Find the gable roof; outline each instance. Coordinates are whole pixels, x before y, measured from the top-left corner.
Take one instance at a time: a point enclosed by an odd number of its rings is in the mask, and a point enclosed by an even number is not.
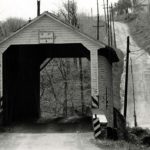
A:
[[[46,11],[39,16],[35,18],[30,22],[25,25],[21,28],[9,36],[5,38],[5,39],[0,42],[0,45],[8,40],[18,34],[32,24],[39,20],[43,17],[46,16],[56,21],[70,29],[77,33],[86,38],[92,42],[96,44],[101,46],[104,45],[102,46],[106,46],[108,45],[103,42],[99,41],[94,38],[93,38],[86,34],[80,31],[80,30],[66,22],[60,19],[55,15],[47,11]]]

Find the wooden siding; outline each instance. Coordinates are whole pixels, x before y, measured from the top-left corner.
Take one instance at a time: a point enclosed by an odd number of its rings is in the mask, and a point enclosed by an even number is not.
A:
[[[100,106],[99,108],[101,112],[101,113],[105,113],[106,115],[106,117],[108,121],[108,127],[113,127],[113,100],[112,91],[113,93],[112,88],[112,67],[111,65],[105,57],[101,56],[99,56],[98,62],[99,72],[98,70],[99,78],[99,106]],[[105,94],[107,93],[107,95]],[[107,89],[107,92],[106,91]]]
[[[92,42],[85,37],[84,37],[76,32],[77,31],[72,29],[72,30],[50,18],[46,16],[44,16],[39,20],[29,26],[17,34],[0,45],[0,51],[2,52],[6,50],[9,46],[9,45],[16,44],[39,44],[39,41],[38,36],[39,30],[48,31],[53,31],[56,38],[54,41],[54,43],[82,43],[86,48],[90,50],[97,49],[102,47],[104,47],[97,44],[97,45],[93,42]]]
[[[80,34],[74,29],[63,24],[58,21],[58,23],[56,20],[45,15],[38,20],[28,26],[19,32],[15,35],[0,44],[0,53],[1,51],[0,60],[1,65],[2,67],[2,53],[11,45],[30,44],[39,44],[39,42],[38,35],[40,30],[43,31],[53,31],[56,38],[55,37],[54,43],[82,43],[87,49],[91,51],[91,77],[92,95],[98,95],[98,61],[97,50],[102,47],[103,47],[103,45],[97,44],[91,40],[81,34]],[[1,82],[0,87],[1,95],[2,93],[2,68],[1,66],[0,68],[0,72],[1,76],[0,81]]]

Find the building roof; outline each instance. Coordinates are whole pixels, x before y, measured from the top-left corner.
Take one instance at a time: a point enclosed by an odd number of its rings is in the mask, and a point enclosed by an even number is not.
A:
[[[78,29],[70,24],[62,20],[55,15],[47,11],[46,11],[39,16],[32,20],[26,24],[21,28],[11,35],[6,38],[2,41],[1,40],[0,45],[4,43],[5,42],[6,42],[11,38],[12,38],[31,25],[42,18],[42,17],[46,16],[65,26],[71,30],[72,30],[83,37],[89,40],[97,45],[99,45],[100,47],[104,46],[102,47],[104,48],[100,48],[98,53],[100,54],[98,55],[102,55],[106,57],[110,63],[111,63],[115,62],[119,60],[115,51],[114,48],[110,48],[110,46],[108,49],[108,45],[105,43],[97,40],[82,32]]]
[[[96,44],[106,46],[107,44],[101,41],[96,40],[96,39],[91,37],[85,33],[82,32],[77,28],[66,22],[59,18],[55,15],[47,11],[43,12],[40,16],[38,16],[26,24],[21,28],[19,29],[15,32],[9,36],[5,38],[5,39],[0,42],[0,45],[8,40],[19,33],[26,28],[32,24],[40,19],[45,16],[49,17],[62,24],[69,28],[75,32],[76,32],[82,36],[95,43]]]
[[[102,48],[98,50],[98,55],[100,55],[106,57],[110,64],[112,64],[114,62],[118,62],[119,60],[119,59],[114,49],[108,46],[104,47],[106,48]]]

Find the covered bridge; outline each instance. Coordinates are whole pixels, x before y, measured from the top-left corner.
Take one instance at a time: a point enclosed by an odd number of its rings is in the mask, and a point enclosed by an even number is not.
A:
[[[107,117],[108,123],[108,127],[114,127],[113,114],[113,98],[112,75],[112,63],[119,61],[118,57],[116,53],[113,48],[107,47],[107,45],[88,36],[72,26],[62,21],[52,14],[48,12],[44,12],[44,13],[37,17],[33,20],[20,29],[12,35],[0,43],[0,89],[1,97],[3,97],[3,104],[4,124],[11,124],[13,121],[23,119],[34,119],[39,117],[40,113],[40,67],[44,60],[48,58],[65,58],[86,57],[90,61],[91,67],[91,107],[95,110],[99,111],[92,111],[96,113],[102,114]],[[109,90],[108,93],[108,102],[101,98],[103,93],[104,93],[107,86]]]

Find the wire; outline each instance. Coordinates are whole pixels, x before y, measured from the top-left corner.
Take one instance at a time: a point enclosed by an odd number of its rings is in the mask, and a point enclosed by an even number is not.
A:
[[[129,51],[132,53],[140,51],[143,51],[143,48],[138,49],[133,51]],[[134,44],[129,43],[131,44],[129,45],[135,48],[139,47],[138,46]]]
[[[137,7],[141,6],[145,0],[144,0],[140,2],[135,6],[132,6],[136,8]]]
[[[130,46],[137,47],[137,45],[135,44],[131,44],[130,42]]]
[[[137,48],[139,46],[133,45],[130,44],[131,47]]]
[[[134,53],[140,51],[144,51],[142,48],[137,50],[131,51],[129,52]]]
[[[147,52],[143,52],[143,53],[136,57],[135,60],[139,59],[139,58],[145,54]]]

